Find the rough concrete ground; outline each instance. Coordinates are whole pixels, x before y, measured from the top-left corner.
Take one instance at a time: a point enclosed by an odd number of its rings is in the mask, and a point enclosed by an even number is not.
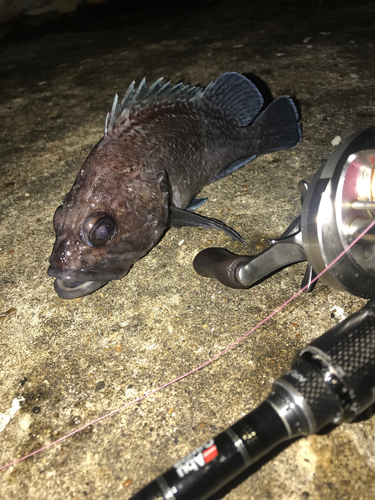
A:
[[[209,246],[223,246],[234,252],[244,252],[241,246],[218,232],[198,229],[169,230],[161,242],[120,281],[112,283],[90,296],[70,301],[59,300],[46,273],[54,238],[52,215],[73,181],[84,158],[103,133],[104,119],[116,91],[122,93],[133,79],[165,77],[177,82],[205,85],[226,70],[254,74],[266,82],[275,97],[286,94],[297,97],[301,109],[304,140],[296,149],[259,158],[229,177],[202,190],[209,200],[199,211],[232,225],[248,240],[248,253],[258,252],[270,237],[279,235],[300,211],[297,181],[310,178],[333,149],[332,140],[374,124],[375,99],[374,33],[375,5],[368,2],[222,2],[183,13],[135,15],[117,19],[113,28],[109,22],[25,40],[4,41],[0,47],[1,178],[0,183],[0,312],[14,308],[16,312],[0,319],[1,362],[0,367],[0,466],[22,456],[199,365],[239,337],[298,290],[305,266],[292,266],[250,290],[233,290],[198,276],[190,265],[198,251]],[[6,499],[126,499],[176,461],[251,410],[268,394],[273,380],[288,368],[295,351],[340,321],[340,307],[347,316],[360,308],[366,301],[333,291],[320,282],[312,294],[300,297],[240,345],[203,370],[0,474],[0,497]],[[298,441],[279,451],[214,497],[229,500],[260,499],[316,500],[375,499],[375,422],[372,418]],[[24,398],[18,411],[15,398]]]

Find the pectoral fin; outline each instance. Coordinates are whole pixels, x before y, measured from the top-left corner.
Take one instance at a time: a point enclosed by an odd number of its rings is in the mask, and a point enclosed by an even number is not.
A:
[[[171,206],[170,209],[170,226],[179,229],[185,226],[196,227],[200,227],[204,228],[221,230],[233,238],[238,240],[244,245],[246,245],[245,241],[236,231],[229,227],[219,220],[212,218],[202,216],[193,212],[184,210]]]

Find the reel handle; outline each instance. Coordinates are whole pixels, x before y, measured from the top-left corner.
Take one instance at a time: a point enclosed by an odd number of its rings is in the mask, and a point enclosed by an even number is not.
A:
[[[193,262],[193,266],[196,272],[201,276],[216,279],[226,286],[238,289],[248,288],[238,280],[238,269],[252,260],[252,257],[244,255],[235,255],[222,248],[213,247],[203,250],[196,256]]]
[[[238,255],[233,254],[222,248],[209,248],[202,251],[196,256],[193,262],[193,266],[196,272],[202,276],[216,279],[225,285],[232,288],[243,289],[251,287],[251,286],[285,267],[289,266],[298,262],[306,261],[306,257],[302,243],[302,234],[300,228],[300,217],[297,217],[281,237],[276,239],[270,240],[271,245],[260,253],[254,256]],[[306,280],[310,281],[310,273]]]

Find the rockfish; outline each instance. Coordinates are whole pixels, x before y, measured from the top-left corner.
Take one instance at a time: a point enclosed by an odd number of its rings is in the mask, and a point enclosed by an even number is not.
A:
[[[104,136],[95,146],[83,164],[72,188],[56,211],[53,220],[56,238],[47,275],[55,278],[55,291],[64,299],[76,298],[93,292],[111,280],[120,279],[128,273],[132,265],[155,246],[169,227],[196,226],[219,229],[242,240],[236,232],[218,220],[201,216],[191,211],[204,201],[193,199],[204,186],[230,174],[256,156],[293,147],[301,141],[301,130],[295,105],[290,97],[281,97],[260,112],[264,101],[257,87],[245,77],[235,73],[225,73],[205,88],[163,84],[160,79],[148,88],[144,79],[136,90],[133,81],[120,104],[116,95],[111,111],[107,116]]]

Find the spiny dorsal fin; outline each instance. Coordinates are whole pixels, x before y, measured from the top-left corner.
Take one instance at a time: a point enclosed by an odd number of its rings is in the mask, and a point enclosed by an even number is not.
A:
[[[145,77],[136,90],[134,80],[130,86],[120,104],[116,93],[111,112],[107,116],[105,126],[105,135],[111,135],[116,127],[135,116],[143,109],[153,106],[172,106],[178,102],[196,101],[201,106],[206,107],[216,114],[223,117],[238,126],[245,126],[252,122],[259,112],[263,104],[263,98],[255,85],[242,75],[233,72],[223,74],[215,81],[210,83],[204,90],[199,87],[190,87],[181,83],[171,87],[170,81],[161,86],[162,77],[147,88]]]
[[[133,80],[120,104],[116,93],[111,112],[107,116],[105,126],[105,135],[110,135],[113,131],[116,125],[119,125],[137,114],[141,109],[148,108],[152,106],[161,106],[172,105],[175,103],[183,101],[184,102],[190,101],[194,98],[203,94],[203,90],[198,87],[193,87],[185,86],[181,83],[171,86],[170,82],[161,85],[162,78],[159,79],[149,87],[147,87],[145,77],[135,91],[135,83]]]

